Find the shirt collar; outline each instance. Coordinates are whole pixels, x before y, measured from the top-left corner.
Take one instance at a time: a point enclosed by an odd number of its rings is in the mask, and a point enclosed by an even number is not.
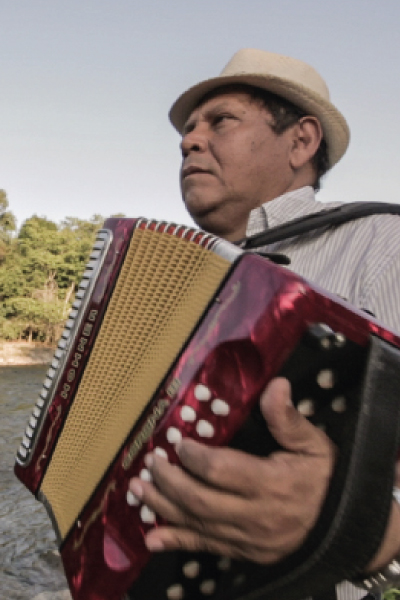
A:
[[[246,236],[257,234],[271,227],[274,227],[288,221],[299,217],[307,213],[313,213],[321,210],[320,203],[316,203],[314,189],[310,186],[306,186],[299,189],[288,192],[254,209],[250,212],[246,232]]]

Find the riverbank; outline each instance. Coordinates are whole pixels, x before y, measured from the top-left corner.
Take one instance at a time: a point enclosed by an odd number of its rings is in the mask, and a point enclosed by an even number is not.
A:
[[[54,353],[54,348],[35,343],[23,342],[0,342],[0,366],[24,366],[46,364],[50,363]]]

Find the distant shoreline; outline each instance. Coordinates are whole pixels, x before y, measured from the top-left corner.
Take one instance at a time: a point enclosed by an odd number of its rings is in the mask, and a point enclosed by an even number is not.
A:
[[[0,366],[20,366],[41,365],[45,365],[51,362],[56,347],[51,347],[41,344],[25,342],[10,342],[0,341]]]

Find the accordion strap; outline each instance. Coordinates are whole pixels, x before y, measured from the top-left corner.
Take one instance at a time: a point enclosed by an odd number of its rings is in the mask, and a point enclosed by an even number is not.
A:
[[[336,584],[346,579],[351,580],[361,573],[379,548],[386,528],[391,507],[395,460],[398,452],[400,435],[400,403],[398,402],[400,351],[390,344],[372,336],[371,345],[361,398],[360,412],[349,447],[339,452],[338,460],[325,503],[318,521],[305,544],[293,555],[281,563],[269,568],[269,582],[259,586],[257,593],[243,595],[240,600],[275,600],[279,598],[294,600],[311,596],[318,598],[329,591]]]
[[[319,228],[330,226],[338,226],[349,221],[355,220],[377,214],[389,214],[400,215],[400,205],[388,203],[374,202],[356,202],[341,205],[332,209],[327,209],[289,221],[281,225],[269,229],[265,232],[248,237],[237,244],[244,249],[254,249],[310,232]]]

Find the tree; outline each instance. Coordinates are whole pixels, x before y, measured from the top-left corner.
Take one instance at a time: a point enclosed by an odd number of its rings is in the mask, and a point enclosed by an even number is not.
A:
[[[17,237],[13,239],[12,248],[4,256],[3,262],[0,266],[0,338],[9,339],[24,339],[42,341],[53,343],[60,333],[72,302],[74,292],[80,281],[92,247],[97,231],[104,221],[100,215],[94,215],[89,221],[68,217],[59,225],[44,217],[34,215],[23,223]]]
[[[15,217],[12,212],[7,210],[9,205],[6,193],[4,190],[0,189],[0,265],[11,243],[13,233],[16,229],[16,221]]]

